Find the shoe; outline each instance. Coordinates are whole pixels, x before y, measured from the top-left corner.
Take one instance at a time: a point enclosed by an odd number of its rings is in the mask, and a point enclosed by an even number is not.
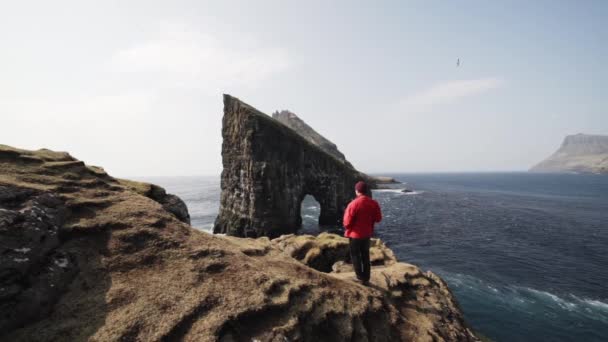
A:
[[[353,277],[353,281],[354,281],[361,284],[365,286],[368,286],[369,285],[369,281],[367,280],[363,280],[356,277]]]

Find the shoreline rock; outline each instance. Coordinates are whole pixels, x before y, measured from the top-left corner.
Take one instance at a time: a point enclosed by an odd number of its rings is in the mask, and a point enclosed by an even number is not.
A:
[[[371,176],[375,181],[378,184],[403,184],[394,178],[393,177],[377,176]]]

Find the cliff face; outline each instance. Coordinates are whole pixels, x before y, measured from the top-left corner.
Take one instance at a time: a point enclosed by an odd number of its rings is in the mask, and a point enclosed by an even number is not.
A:
[[[310,126],[295,114],[289,111],[284,110],[282,111],[273,113],[272,117],[276,120],[287,126],[313,144],[318,146],[325,151],[350,167],[354,168],[351,163],[347,160],[342,152],[340,152],[337,146],[317,132]],[[363,179],[364,180],[376,188],[379,188],[377,184],[393,184],[400,183],[391,177],[384,177],[370,176],[362,173]]]
[[[223,140],[222,149],[223,170],[221,180],[221,198],[219,214],[215,222],[214,232],[247,237],[267,236],[272,237],[295,232],[301,227],[300,205],[306,195],[312,195],[319,202],[321,209],[319,220],[319,225],[340,226],[342,220],[343,212],[350,200],[355,197],[354,188],[355,182],[368,178],[346,163],[342,162],[319,147],[304,138],[291,129],[235,98],[224,94]]]
[[[343,153],[339,151],[336,145],[318,133],[311,127],[298,117],[296,114],[289,111],[284,110],[282,111],[273,113],[272,117],[290,128],[302,136],[310,142],[318,146],[325,151],[345,163],[351,166],[346,159]]]
[[[444,282],[430,272],[423,273],[415,266],[398,262],[388,248],[378,241],[372,243],[372,286],[365,287],[352,281],[353,275],[348,263],[347,240],[336,235],[306,236],[287,236],[274,240],[215,236],[195,230],[185,223],[181,206],[173,207],[177,199],[159,197],[163,192],[153,185],[114,179],[99,168],[90,167],[66,154],[46,150],[24,151],[0,145],[0,313],[0,340],[11,341],[359,341],[478,341],[466,325],[456,302]]]
[[[608,173],[608,136],[579,134],[566,137],[558,151],[545,160],[530,169],[530,171],[541,172],[569,172],[592,173]]]

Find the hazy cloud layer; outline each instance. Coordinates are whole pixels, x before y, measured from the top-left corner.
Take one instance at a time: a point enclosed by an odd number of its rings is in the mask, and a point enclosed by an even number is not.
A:
[[[15,121],[27,122],[33,124],[39,124],[47,121],[58,122],[77,122],[98,121],[101,117],[105,120],[122,120],[130,118],[135,118],[150,111],[154,98],[154,93],[143,91],[127,91],[122,93],[90,95],[77,95],[61,97],[13,98],[0,98],[0,109],[3,113],[10,114],[7,119]]]
[[[216,34],[198,31],[175,24],[164,24],[158,38],[135,44],[128,48],[117,51],[112,57],[111,64],[113,69],[120,72],[143,73],[151,73],[173,86],[196,88],[215,94],[224,87],[237,86],[252,86],[286,69],[291,65],[288,53],[284,48],[256,44],[254,38],[230,37],[220,37]]]
[[[457,102],[459,100],[463,98],[475,96],[496,88],[503,86],[505,82],[499,78],[483,78],[481,79],[444,81],[436,84],[429,88],[409,96],[400,101],[400,108],[412,111],[424,111],[429,110],[435,106]]]

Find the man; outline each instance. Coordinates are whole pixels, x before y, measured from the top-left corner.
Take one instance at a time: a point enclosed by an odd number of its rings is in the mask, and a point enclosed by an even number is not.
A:
[[[371,269],[369,253],[370,243],[370,238],[373,234],[374,228],[374,224],[381,221],[382,216],[379,204],[369,196],[370,190],[365,182],[359,181],[355,186],[356,198],[350,202],[345,211],[343,219],[343,223],[345,228],[345,237],[349,238],[349,243],[352,263],[358,280],[365,285],[369,283]]]

